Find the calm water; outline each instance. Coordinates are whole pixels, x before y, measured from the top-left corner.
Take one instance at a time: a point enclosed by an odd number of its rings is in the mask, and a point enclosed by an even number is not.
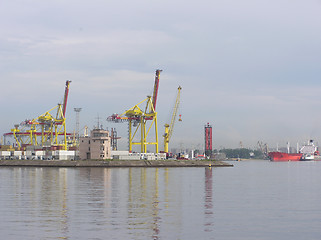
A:
[[[233,162],[234,168],[111,168],[0,168],[0,239],[167,239],[213,239],[217,240],[240,239],[274,239],[321,239],[321,162],[294,162],[276,163],[265,161],[246,161],[242,162]]]

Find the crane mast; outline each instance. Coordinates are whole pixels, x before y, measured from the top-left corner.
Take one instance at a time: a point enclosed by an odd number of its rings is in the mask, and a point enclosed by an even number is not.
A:
[[[171,123],[169,124],[165,124],[165,132],[163,136],[164,138],[164,152],[167,153],[168,153],[168,148],[169,142],[171,138],[173,131],[175,123],[178,110],[180,102],[180,98],[181,86],[178,87],[177,95],[175,103],[173,110],[173,113],[171,119]]]

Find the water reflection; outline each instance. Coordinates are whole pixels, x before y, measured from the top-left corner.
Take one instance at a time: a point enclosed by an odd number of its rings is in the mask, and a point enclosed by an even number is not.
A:
[[[12,199],[9,198],[7,204],[11,211],[10,217],[11,223],[17,224],[19,226],[17,234],[24,238],[24,232],[30,233],[31,235],[36,234],[37,231],[33,232],[33,229],[41,229],[45,232],[52,235],[63,239],[67,238],[69,225],[67,203],[67,170],[55,168],[48,171],[41,168],[12,168],[13,177],[10,179],[6,179],[6,183],[12,184],[10,189],[6,189],[6,194],[2,194],[8,197],[12,196]],[[8,223],[4,224],[8,224],[8,228],[10,229],[13,227]]]
[[[197,233],[193,229],[201,229],[205,232],[211,232],[213,227],[212,168],[206,168],[189,169],[145,168],[45,168],[8,168],[1,170],[0,180],[7,185],[1,195],[6,197],[5,201],[9,201],[4,205],[0,203],[0,210],[6,208],[11,209],[4,218],[9,219],[0,228],[8,234],[14,232],[14,238],[32,239],[36,238],[45,239],[105,239],[107,235],[112,239],[175,239],[184,238],[184,234],[193,236]]]
[[[0,167],[0,209],[1,213],[0,224],[1,237],[11,239],[124,239],[258,239],[266,240],[275,239],[320,239],[321,233],[320,227],[321,215],[320,198],[321,162],[276,163],[264,161],[245,161],[235,163],[235,168],[145,168],[25,168]]]
[[[134,229],[153,230],[150,234],[153,239],[158,239],[158,235],[160,231],[159,227],[159,223],[161,219],[159,215],[159,169],[153,169],[151,172],[151,169],[141,168],[142,169],[130,168],[129,172],[128,199],[128,229],[132,230]]]
[[[212,188],[213,190],[212,183],[213,185],[212,174],[212,169],[210,166],[209,168],[205,168],[205,203],[204,208],[205,212],[205,231],[209,232],[212,231],[213,219],[213,193]]]

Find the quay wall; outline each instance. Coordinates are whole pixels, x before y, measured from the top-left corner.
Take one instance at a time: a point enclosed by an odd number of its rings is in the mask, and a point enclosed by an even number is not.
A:
[[[213,160],[149,160],[87,160],[32,160],[0,160],[0,167],[55,167],[232,167],[233,165],[221,161]]]

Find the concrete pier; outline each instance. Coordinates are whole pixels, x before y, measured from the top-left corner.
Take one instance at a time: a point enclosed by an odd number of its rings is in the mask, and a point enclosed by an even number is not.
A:
[[[213,160],[72,160],[74,161],[68,160],[0,160],[0,167],[232,167],[233,165],[221,161]]]

